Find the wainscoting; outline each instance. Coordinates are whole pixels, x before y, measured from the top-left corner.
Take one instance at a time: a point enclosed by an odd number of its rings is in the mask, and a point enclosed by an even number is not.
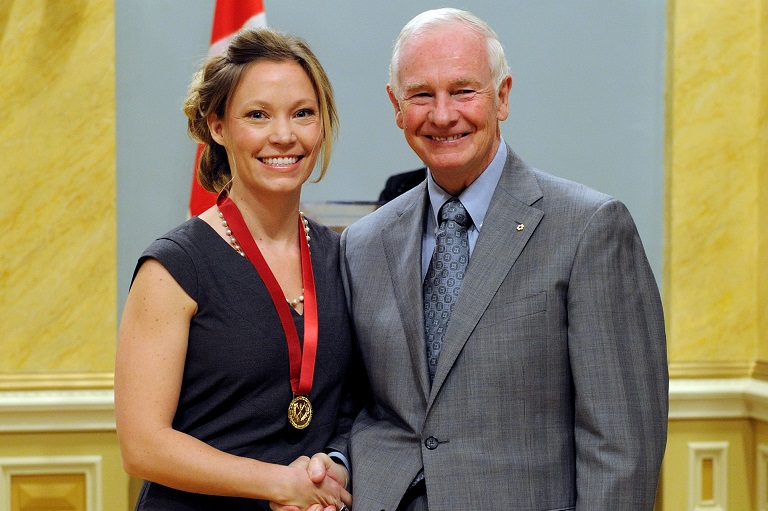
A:
[[[40,511],[50,509],[66,509],[90,511],[130,511],[135,500],[138,482],[123,471],[115,432],[113,395],[111,390],[42,390],[0,391],[0,511]],[[670,385],[669,439],[660,484],[657,511],[768,511],[768,383],[751,378],[673,379]]]
[[[127,511],[133,508],[132,481],[123,470],[115,431],[113,394],[111,390],[26,390],[22,391],[0,391],[0,511],[45,511],[54,510],[95,511]]]
[[[668,443],[661,477],[657,511],[768,511],[768,383],[750,378],[732,378],[728,379],[673,379],[670,383],[670,406]]]

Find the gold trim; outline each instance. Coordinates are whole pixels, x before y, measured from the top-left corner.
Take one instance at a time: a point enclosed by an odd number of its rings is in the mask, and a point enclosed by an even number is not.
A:
[[[768,382],[768,362],[756,361],[754,364],[751,376],[753,379],[761,381]]]
[[[0,374],[0,391],[37,390],[71,390],[114,389],[114,373],[68,373],[66,374]]]
[[[747,361],[741,361],[737,362],[669,362],[669,375],[671,379],[707,379],[730,378],[744,378],[752,376],[754,363]],[[768,377],[768,369],[765,376]]]

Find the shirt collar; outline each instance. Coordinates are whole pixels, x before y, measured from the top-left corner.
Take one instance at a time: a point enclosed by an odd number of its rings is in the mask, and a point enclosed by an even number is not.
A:
[[[480,231],[490,204],[491,198],[501,176],[507,156],[507,147],[505,141],[501,138],[498,150],[491,163],[470,186],[461,193],[459,198],[472,219],[473,227]],[[428,193],[431,206],[431,212],[435,225],[439,225],[437,216],[442,205],[452,197],[435,182],[430,171],[428,171],[427,184]]]

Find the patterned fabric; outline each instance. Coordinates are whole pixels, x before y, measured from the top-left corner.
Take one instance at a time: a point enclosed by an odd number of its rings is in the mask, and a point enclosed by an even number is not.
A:
[[[453,197],[443,205],[438,216],[440,225],[437,232],[436,245],[423,285],[425,333],[428,367],[431,382],[434,378],[435,371],[444,336],[454,304],[457,300],[469,257],[468,229],[471,225],[471,218],[458,198]]]
[[[341,237],[341,264],[362,365],[371,383],[369,400],[356,418],[347,453],[352,466],[355,511],[392,511],[422,466],[426,477],[429,509],[623,510],[652,511],[667,435],[668,378],[663,313],[657,285],[632,218],[623,203],[581,185],[531,168],[508,148],[505,166],[482,224],[441,351],[438,372],[430,388],[426,367],[423,302],[420,290],[424,212],[430,200],[425,182],[349,226]]]

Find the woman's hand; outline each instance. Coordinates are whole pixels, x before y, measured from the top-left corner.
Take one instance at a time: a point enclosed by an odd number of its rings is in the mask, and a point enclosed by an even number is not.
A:
[[[287,497],[285,502],[270,502],[270,508],[274,511],[336,511],[345,506],[351,506],[352,499],[350,493],[345,490],[349,479],[346,469],[329,458],[326,454],[319,453],[310,458],[302,456],[290,464],[292,487],[296,493]]]

